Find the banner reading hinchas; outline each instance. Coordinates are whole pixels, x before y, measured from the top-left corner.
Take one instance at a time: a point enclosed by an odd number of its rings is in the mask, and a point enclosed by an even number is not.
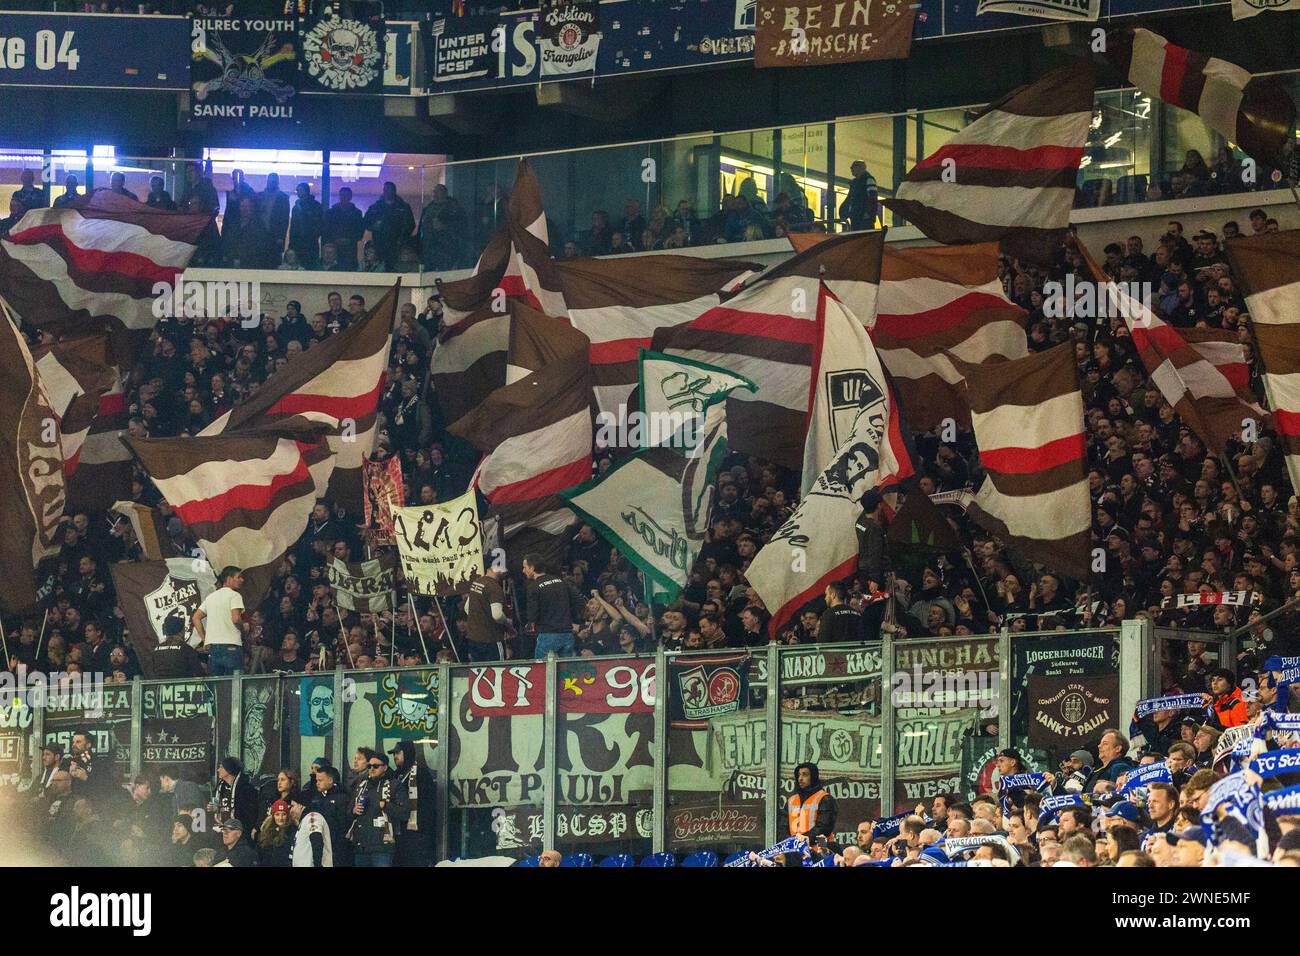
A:
[[[887,3],[876,0],[759,0],[755,49],[755,64],[757,68],[820,65],[871,60],[904,59],[910,53],[915,10],[908,2]]]
[[[394,609],[395,605],[395,573],[397,558],[390,553],[385,553],[373,560],[350,564],[334,558],[326,567],[329,584],[335,593],[338,606],[344,610],[363,612],[375,612]]]
[[[292,120],[300,75],[298,65],[298,19],[289,17],[247,18],[196,17],[191,23],[191,119],[230,119],[242,122],[265,120]]]
[[[538,24],[538,48],[540,56],[540,74],[544,76],[565,75],[594,72],[601,37],[600,30],[599,8],[597,0],[541,0]]]
[[[441,596],[466,589],[474,578],[484,573],[481,534],[474,491],[447,503],[407,508],[393,508],[395,533],[406,583],[416,594]]]

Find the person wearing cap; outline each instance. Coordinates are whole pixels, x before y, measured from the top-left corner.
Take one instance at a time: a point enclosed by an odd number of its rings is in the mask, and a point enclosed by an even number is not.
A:
[[[347,836],[355,848],[355,865],[359,867],[392,867],[397,837],[410,810],[405,787],[400,784],[390,768],[387,754],[376,753],[368,759],[367,767],[368,775],[358,790],[352,812],[353,820]]]
[[[226,756],[219,763],[217,774],[219,780],[215,800],[217,822],[223,824],[236,819],[250,832],[256,827],[258,814],[258,796],[256,788],[247,778],[239,760],[232,756]]]
[[[183,611],[178,609],[164,619],[162,626],[162,640],[152,649],[150,668],[148,672],[151,678],[164,679],[188,678],[198,676],[201,672],[200,663],[193,649],[185,641],[185,623]]]
[[[1208,842],[1208,834],[1203,826],[1191,826],[1173,834],[1174,841],[1172,859],[1165,865],[1177,868],[1199,867],[1204,865],[1205,853]]]
[[[1210,672],[1209,679],[1210,694],[1205,695],[1207,707],[1212,708],[1213,719],[1224,729],[1245,724],[1249,718],[1246,704],[1242,697],[1242,692],[1236,685],[1236,678],[1232,671],[1226,668],[1216,668]]]
[[[272,867],[288,867],[292,865],[291,855],[295,836],[295,828],[291,819],[290,804],[281,798],[272,803],[267,816],[258,830],[256,838],[258,855],[258,865]]]
[[[394,757],[396,778],[399,786],[405,789],[410,810],[396,839],[394,866],[427,866],[431,864],[434,850],[433,843],[435,832],[433,809],[435,805],[435,791],[431,773],[418,758],[414,741],[402,740],[389,753]]]
[[[258,865],[258,855],[246,833],[244,825],[238,818],[232,818],[221,825],[220,831],[222,844],[225,850],[225,858],[216,866],[247,867],[254,867]]]
[[[1057,796],[1083,792],[1090,776],[1095,762],[1089,751],[1080,749],[1071,753],[1067,759],[1061,763],[1061,774],[1057,775],[1049,771],[1044,773],[1045,778],[1051,786],[1053,795]]]
[[[1171,746],[1180,739],[1179,725],[1176,720],[1177,710],[1162,710],[1151,713],[1137,721],[1137,726],[1148,748],[1167,754]]]

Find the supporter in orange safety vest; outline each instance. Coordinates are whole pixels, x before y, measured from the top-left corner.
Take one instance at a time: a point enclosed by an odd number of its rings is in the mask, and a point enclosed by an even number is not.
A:
[[[837,812],[835,800],[821,785],[817,765],[810,763],[801,763],[795,769],[796,792],[787,799],[790,835],[806,835],[810,841],[819,836],[830,838],[834,831]]]
[[[1246,724],[1248,720],[1247,708],[1240,689],[1235,686],[1236,682],[1234,673],[1224,667],[1211,671],[1209,680],[1212,702],[1213,713],[1219,725],[1225,729]]]

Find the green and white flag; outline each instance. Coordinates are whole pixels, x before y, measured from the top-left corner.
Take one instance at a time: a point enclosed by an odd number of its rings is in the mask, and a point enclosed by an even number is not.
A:
[[[667,445],[690,453],[696,449],[706,434],[706,411],[724,401],[730,392],[738,388],[757,391],[755,384],[747,378],[719,367],[692,360],[643,349],[639,353],[640,447],[647,448]]]
[[[688,442],[673,442],[675,431],[661,433],[666,444],[644,448],[615,465],[604,475],[561,494],[571,507],[644,572],[655,593],[665,593],[670,600],[682,589],[704,541],[713,502],[714,483],[727,448],[726,394],[737,387],[756,388],[745,379],[717,367],[642,351],[642,411],[679,413],[679,429]],[[680,397],[683,390],[696,397],[688,401]]]

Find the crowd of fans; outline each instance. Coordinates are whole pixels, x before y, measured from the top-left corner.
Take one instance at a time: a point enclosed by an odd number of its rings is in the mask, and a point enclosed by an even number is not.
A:
[[[889,549],[885,538],[896,499],[869,494],[859,524],[858,572],[799,614],[776,637],[783,644],[876,639],[888,628],[896,639],[1113,625],[1130,617],[1220,634],[1247,624],[1236,661],[1221,660],[1201,643],[1166,661],[1165,690],[1209,691],[1212,667],[1231,668],[1229,695],[1271,655],[1300,655],[1300,622],[1294,610],[1260,620],[1300,595],[1300,507],[1272,432],[1243,436],[1218,455],[1184,425],[1150,380],[1120,318],[1061,318],[1045,307],[1045,283],[1089,278],[1072,236],[1047,270],[1002,264],[1006,293],[1029,312],[1028,339],[1031,350],[1073,341],[1086,405],[1094,546],[1105,549],[1107,561],[1089,582],[1077,582],[1025,560],[966,519],[958,506],[941,509],[963,542],[960,551],[916,557]],[[575,526],[559,574],[574,596],[573,652],[581,656],[766,645],[768,612],[745,578],[748,563],[797,505],[798,474],[733,452],[724,464],[708,537],[681,596],[670,604],[648,604],[634,566],[587,525]],[[327,560],[361,560],[376,549],[359,516],[323,499],[263,601],[242,617],[245,672],[317,672],[341,666],[363,669],[470,659],[475,639],[462,601],[399,596],[398,610],[373,615],[339,610],[326,578]],[[306,307],[296,301],[252,327],[230,319],[163,319],[124,386],[133,437],[194,435],[298,355],[348,328],[368,308],[365,298],[344,289]],[[121,682],[140,672],[113,589],[109,565],[142,554],[128,521],[84,512],[67,515],[59,554],[40,569],[49,595],[48,614],[8,622],[9,668],[97,673]],[[399,459],[408,503],[444,501],[464,491],[478,457],[472,448],[447,432],[436,394],[426,388],[430,357],[443,328],[441,300],[434,294],[422,307],[402,305],[380,407],[376,457]],[[1215,233],[1187,237],[1173,220],[1153,251],[1134,235],[1106,246],[1104,268],[1115,281],[1151,283],[1153,309],[1176,327],[1206,326],[1236,333],[1250,355],[1250,317]],[[938,433],[915,435],[919,493],[956,491],[977,485],[982,474],[971,434],[947,442]],[[255,234],[268,209],[280,217],[291,243],[305,196],[293,210],[272,179],[259,195],[240,182],[239,215],[217,239]],[[515,578],[506,656],[531,657],[538,629],[524,579]],[[157,508],[176,553],[196,553],[180,521],[140,472],[129,497]],[[1165,600],[1183,592],[1237,590],[1257,593],[1260,601],[1246,607],[1171,608]],[[215,192],[198,167],[191,167],[182,205],[215,210]],[[1225,222],[1222,237],[1277,229],[1263,210],[1253,210],[1246,223]],[[639,209],[631,202],[614,237],[637,234]],[[371,210],[350,212],[358,245],[364,224],[387,221]],[[411,209],[391,194],[381,201],[413,229]],[[603,450],[597,468],[607,469],[619,451]],[[864,181],[858,214],[875,201]],[[1252,365],[1252,387],[1263,398],[1257,370]],[[43,336],[25,329],[34,346]]]

